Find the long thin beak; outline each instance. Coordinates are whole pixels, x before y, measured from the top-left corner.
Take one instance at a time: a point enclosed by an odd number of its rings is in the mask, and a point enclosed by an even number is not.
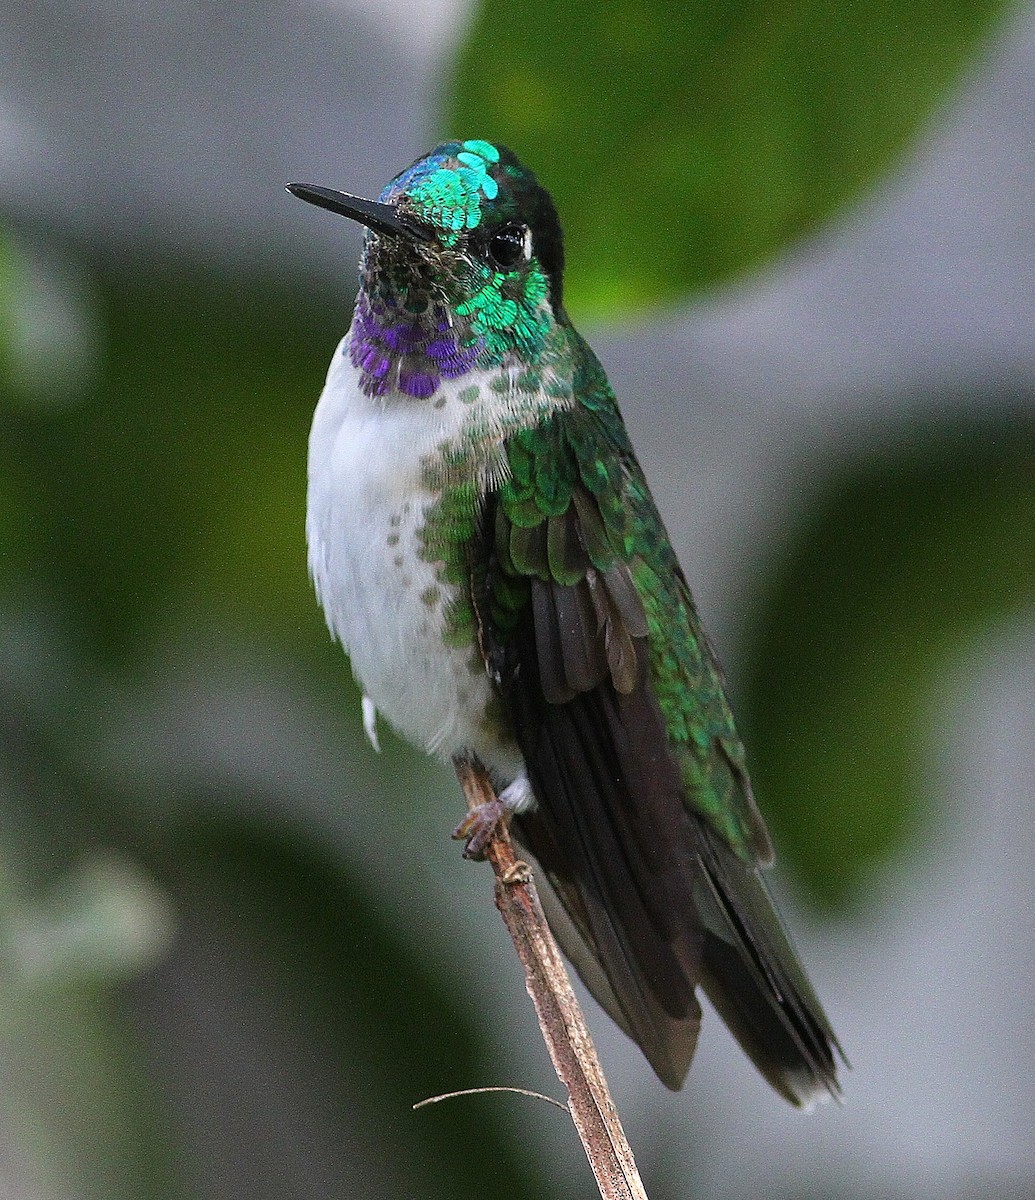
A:
[[[415,221],[399,214],[394,205],[372,201],[322,186],[294,183],[290,183],[285,186],[289,192],[301,199],[317,206],[359,222],[377,233],[392,236],[404,236],[414,240],[431,240],[433,234]]]

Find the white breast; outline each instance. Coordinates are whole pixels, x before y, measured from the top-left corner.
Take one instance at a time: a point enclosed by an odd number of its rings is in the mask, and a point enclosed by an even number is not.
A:
[[[513,775],[520,765],[516,750],[491,740],[479,720],[492,696],[489,681],[472,648],[451,648],[442,642],[444,611],[452,593],[437,578],[436,565],[421,560],[419,535],[427,508],[438,498],[426,488],[422,475],[423,460],[444,442],[454,439],[472,415],[472,406],[457,399],[471,377],[435,396],[445,403],[409,400],[386,403],[361,393],[357,374],[345,351],[347,338],[336,351],[314,418],[310,437],[307,530],[310,570],[330,628],[348,652],[356,678],[382,714],[407,738],[431,752],[447,755],[468,749],[505,775]]]

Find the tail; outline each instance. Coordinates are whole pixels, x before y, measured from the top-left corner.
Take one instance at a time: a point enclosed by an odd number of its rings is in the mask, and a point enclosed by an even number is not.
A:
[[[840,1045],[783,926],[761,873],[734,856],[709,830],[702,831],[700,858],[707,889],[693,898],[705,930],[700,967],[700,982],[707,996],[752,1062],[775,1090],[792,1103],[807,1110],[820,1101],[841,1098],[834,1053],[848,1065]]]
[[[622,697],[605,685],[561,705],[541,703],[520,710],[519,736],[538,806],[515,817],[512,829],[523,850],[539,863],[538,881],[548,921],[561,947],[596,1000],[640,1047],[661,1080],[674,1091],[682,1086],[696,1045],[701,1015],[694,990],[700,986],[760,1073],[788,1102],[807,1109],[822,1099],[841,1096],[834,1055],[845,1057],[782,925],[760,871],[738,858],[702,820],[686,809],[681,776],[667,751],[663,728],[657,728],[656,707],[642,688]]]

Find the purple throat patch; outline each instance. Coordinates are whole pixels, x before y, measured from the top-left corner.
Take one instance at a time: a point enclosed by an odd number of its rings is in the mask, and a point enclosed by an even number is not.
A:
[[[361,386],[367,395],[381,396],[395,390],[416,399],[427,399],[435,393],[442,381],[460,378],[475,367],[482,349],[483,339],[477,338],[468,346],[462,343],[460,330],[450,323],[439,309],[418,314],[408,313],[389,302],[372,304],[368,296],[362,292],[358,301],[349,348],[351,362],[361,373]]]

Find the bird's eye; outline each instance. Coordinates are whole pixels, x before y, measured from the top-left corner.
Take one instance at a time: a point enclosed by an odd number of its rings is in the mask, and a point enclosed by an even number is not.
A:
[[[523,260],[527,262],[531,255],[531,232],[528,226],[514,223],[503,226],[490,237],[488,244],[489,255],[498,266],[505,269],[511,269]]]

